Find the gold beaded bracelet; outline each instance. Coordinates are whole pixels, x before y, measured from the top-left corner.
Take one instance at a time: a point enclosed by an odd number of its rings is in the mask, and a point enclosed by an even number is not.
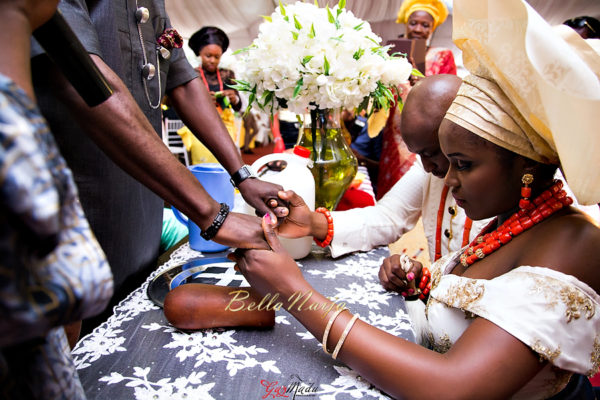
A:
[[[359,317],[359,315],[355,314],[346,326],[336,346],[332,355],[332,359],[336,359],[339,352],[346,338],[349,333],[355,322]]]
[[[330,318],[326,326],[323,337],[322,344],[323,349],[325,353],[329,355],[330,354],[327,349],[327,342],[330,330],[335,320],[341,312],[345,310],[345,308],[341,308],[336,311]]]

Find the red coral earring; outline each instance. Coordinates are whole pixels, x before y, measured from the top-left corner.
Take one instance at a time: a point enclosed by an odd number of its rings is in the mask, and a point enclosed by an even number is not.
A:
[[[528,209],[531,204],[530,199],[532,191],[529,185],[533,182],[534,178],[532,174],[526,173],[522,176],[522,181],[523,185],[521,188],[521,198],[519,202],[519,207],[522,211]]]

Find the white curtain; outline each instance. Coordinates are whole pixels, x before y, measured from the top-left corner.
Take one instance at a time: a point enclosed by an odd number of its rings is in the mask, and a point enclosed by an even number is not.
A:
[[[193,64],[197,63],[193,54],[187,47],[187,39],[196,31],[206,25],[216,26],[224,30],[230,38],[230,49],[235,50],[249,45],[258,33],[258,27],[263,20],[262,15],[270,15],[278,4],[278,0],[166,0],[166,8],[173,25],[186,40],[186,51]],[[395,23],[396,15],[403,0],[347,0],[346,8],[362,19],[369,21],[373,31],[383,38],[384,43],[404,32],[404,27]],[[586,15],[600,19],[600,0],[528,0],[529,4],[551,24],[561,24],[564,20],[574,17]],[[452,16],[450,15],[446,22],[437,29],[432,41],[432,46],[450,47],[455,53],[457,64],[461,66],[460,53],[452,42]],[[327,3],[331,8],[338,0],[317,0],[322,7]],[[281,0],[285,4],[295,2],[295,0]],[[451,0],[445,0],[447,4],[451,4]]]

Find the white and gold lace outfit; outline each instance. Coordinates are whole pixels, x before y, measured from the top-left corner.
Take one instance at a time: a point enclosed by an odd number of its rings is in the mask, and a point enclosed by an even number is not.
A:
[[[491,280],[468,278],[450,274],[458,260],[459,252],[443,258],[432,266],[432,288],[426,308],[426,331],[433,349],[442,353],[448,351],[475,318],[480,317],[492,322],[524,343],[549,363],[512,398],[519,399],[547,398],[563,389],[573,372],[590,375],[597,371],[600,363],[600,296],[590,287],[573,276],[543,267],[522,266]]]

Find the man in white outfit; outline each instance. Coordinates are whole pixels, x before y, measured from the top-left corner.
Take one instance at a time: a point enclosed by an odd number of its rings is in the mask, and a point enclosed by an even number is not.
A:
[[[393,242],[412,229],[421,216],[429,247],[429,254],[431,262],[446,254],[458,250],[473,239],[488,221],[470,221],[456,204],[451,194],[445,187],[443,179],[448,168],[448,161],[440,150],[438,136],[438,128],[461,83],[461,79],[453,75],[435,75],[421,80],[410,92],[402,113],[402,134],[408,149],[420,156],[411,168],[375,206],[336,212],[331,212],[334,230],[333,238],[329,246],[333,257],[356,251],[364,251]],[[299,198],[287,194],[282,198],[290,200],[290,214],[279,228],[279,233],[285,236],[311,235],[322,242],[327,236],[328,224],[325,214],[310,211]],[[388,277],[381,282],[387,289],[394,289]],[[394,272],[387,271],[386,276]]]

